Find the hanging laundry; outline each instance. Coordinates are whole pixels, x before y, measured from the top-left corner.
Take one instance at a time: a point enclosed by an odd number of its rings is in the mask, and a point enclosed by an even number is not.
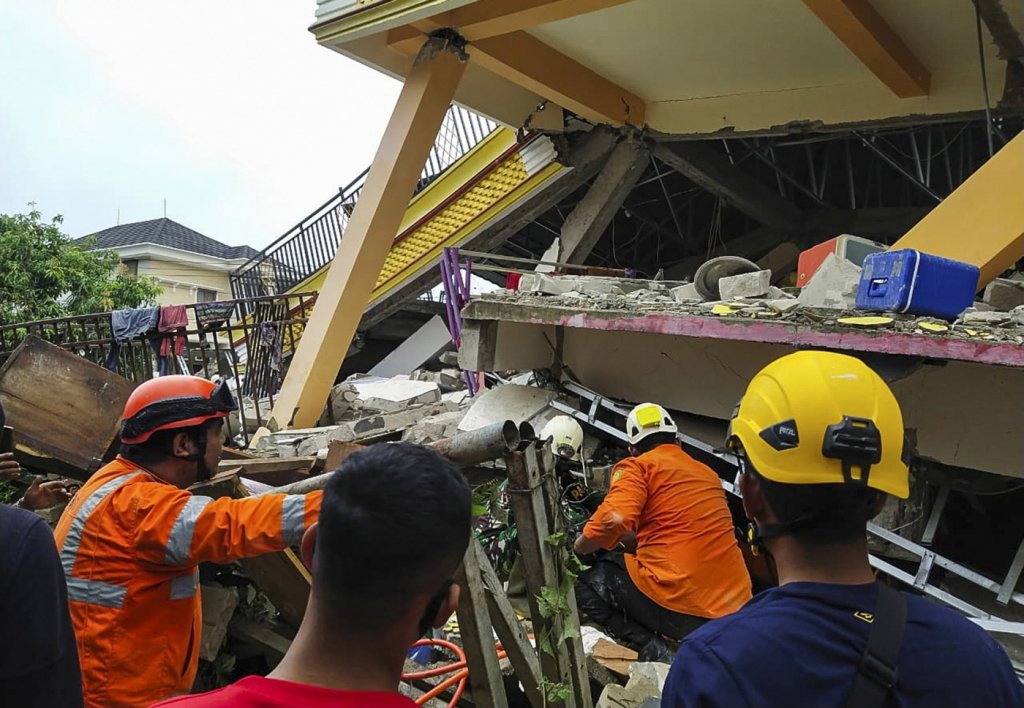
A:
[[[197,303],[194,307],[198,329],[202,330],[219,326],[227,322],[234,310],[235,304],[232,300],[224,302],[217,301],[215,302]]]
[[[160,352],[160,356],[169,356],[172,352],[175,356],[183,353],[185,348],[185,329],[188,323],[187,311],[185,305],[169,305],[160,307],[158,331],[165,334],[172,333],[162,339]]]
[[[114,340],[105,362],[105,368],[117,372],[121,347],[126,341],[134,337],[147,334],[157,329],[160,312],[160,308],[156,307],[148,308],[135,308],[116,310],[111,313],[111,329]]]

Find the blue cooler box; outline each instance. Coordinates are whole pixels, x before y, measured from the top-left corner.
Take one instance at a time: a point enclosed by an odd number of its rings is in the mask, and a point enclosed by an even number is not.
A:
[[[953,321],[967,308],[973,305],[980,272],[977,266],[920,252],[912,249],[872,253],[865,257],[856,298],[856,307],[861,310],[894,312],[933,316]]]

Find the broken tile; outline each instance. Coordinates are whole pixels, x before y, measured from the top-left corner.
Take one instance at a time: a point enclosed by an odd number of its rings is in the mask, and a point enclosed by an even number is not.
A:
[[[695,285],[692,282],[684,285],[673,288],[670,292],[675,300],[680,303],[693,302],[699,302],[703,300]]]
[[[787,299],[776,299],[767,301],[768,307],[780,314],[785,314],[796,310],[801,307],[801,303],[795,298],[791,298]]]

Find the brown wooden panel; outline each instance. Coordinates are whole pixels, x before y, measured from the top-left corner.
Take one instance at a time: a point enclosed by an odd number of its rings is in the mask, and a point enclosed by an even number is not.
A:
[[[12,354],[0,369],[0,398],[7,415],[7,422],[15,428],[16,451],[22,463],[84,480],[99,467],[107,454],[115,445],[124,404],[134,387],[132,382],[85,359],[31,335]]]

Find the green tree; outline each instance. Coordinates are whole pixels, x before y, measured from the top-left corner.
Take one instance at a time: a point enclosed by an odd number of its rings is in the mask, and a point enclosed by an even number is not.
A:
[[[60,230],[62,216],[56,216],[48,223],[42,220],[40,212],[33,210],[27,214],[0,215],[0,324],[7,324],[101,312],[153,304],[161,291],[155,279],[131,274],[120,264],[118,255],[112,251],[89,251],[90,243],[79,244]]]

